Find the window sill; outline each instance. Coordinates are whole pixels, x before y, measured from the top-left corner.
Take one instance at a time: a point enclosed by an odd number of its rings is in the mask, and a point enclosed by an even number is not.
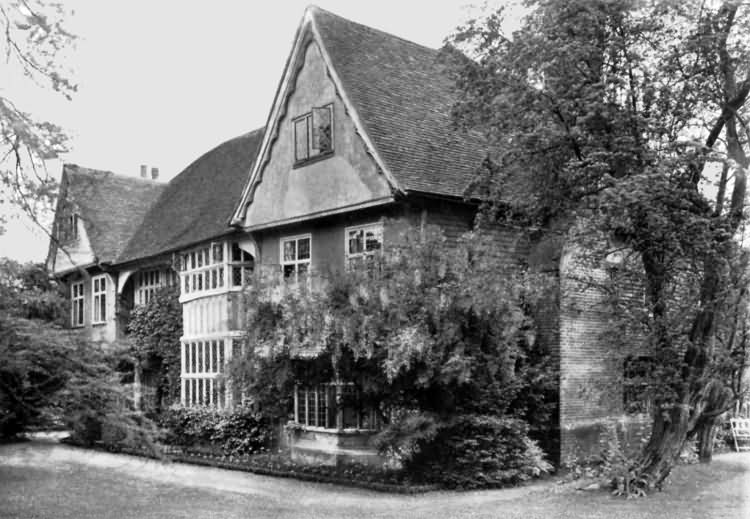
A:
[[[325,433],[343,435],[354,435],[366,433],[374,433],[379,431],[376,429],[369,429],[347,428],[341,429],[302,425],[296,422],[290,422],[293,427],[303,431]]]
[[[198,291],[180,295],[178,301],[181,303],[185,303],[193,300],[211,296],[221,295],[233,292],[240,292],[246,287],[242,286],[234,286],[232,287],[223,287],[215,289]]]
[[[70,329],[78,330],[76,329],[81,329],[85,328],[85,324],[80,324],[78,325],[72,325],[71,324]]]
[[[101,327],[106,325],[108,323],[105,321],[102,321],[98,322],[92,322],[91,325],[93,327]]]
[[[297,169],[326,159],[334,155],[334,151],[332,149],[331,151],[317,155],[313,157],[295,162],[292,167],[292,169]]]

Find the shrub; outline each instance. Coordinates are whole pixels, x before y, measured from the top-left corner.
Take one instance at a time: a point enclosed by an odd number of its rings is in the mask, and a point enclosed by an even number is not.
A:
[[[472,488],[495,487],[518,483],[551,471],[552,467],[544,458],[544,453],[528,435],[528,425],[523,421],[515,418],[480,415],[461,415],[446,423],[431,423],[430,417],[408,417],[398,432],[385,432],[378,440],[381,451],[399,454],[405,471],[416,479],[422,478],[431,483],[438,483],[450,488]]]
[[[250,454],[267,450],[273,439],[272,425],[258,413],[249,407],[242,406],[227,410],[218,410],[206,407],[172,407],[162,413],[159,424],[164,430],[163,440],[165,444],[185,447],[207,447],[224,455],[229,456]]]

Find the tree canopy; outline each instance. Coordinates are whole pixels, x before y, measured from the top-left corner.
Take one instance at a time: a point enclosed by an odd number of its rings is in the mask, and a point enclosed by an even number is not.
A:
[[[657,401],[651,438],[635,474],[650,487],[660,485],[687,439],[710,416],[718,414],[709,397],[714,383],[715,344],[730,298],[726,297],[737,268],[740,231],[744,220],[750,134],[748,100],[750,89],[750,10],[739,2],[666,2],[563,0],[529,1],[530,13],[512,36],[501,33],[503,11],[490,12],[459,29],[449,41],[471,59],[450,51],[461,98],[454,109],[457,124],[484,135],[493,150],[476,187],[492,217],[522,219],[540,226],[567,220],[570,240],[591,252],[593,264],[617,247],[634,256],[647,298],[647,340],[671,369],[670,387]],[[674,296],[695,287],[687,318],[690,325],[676,328],[672,319],[685,298]]]

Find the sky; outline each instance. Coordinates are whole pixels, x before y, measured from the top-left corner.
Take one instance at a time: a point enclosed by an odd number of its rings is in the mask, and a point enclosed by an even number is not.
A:
[[[67,26],[79,37],[75,49],[71,49],[66,63],[73,71],[78,90],[72,101],[38,88],[19,75],[0,79],[0,89],[22,108],[62,126],[71,137],[71,151],[49,165],[50,171],[58,176],[64,162],[137,177],[141,164],[160,168],[160,179],[171,179],[202,154],[226,140],[264,125],[299,22],[309,1],[299,0],[234,1],[152,0],[63,0],[63,5],[73,11]],[[316,5],[344,17],[431,47],[439,47],[452,30],[474,12],[468,0],[377,0],[318,0]],[[47,239],[43,232],[22,218],[14,218],[0,237],[0,255],[23,261],[43,261],[46,255]]]

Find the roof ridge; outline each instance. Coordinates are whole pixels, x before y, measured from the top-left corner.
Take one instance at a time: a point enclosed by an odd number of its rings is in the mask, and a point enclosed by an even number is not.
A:
[[[145,178],[138,176],[126,175],[108,170],[98,169],[71,163],[63,163],[63,172],[71,174],[89,176],[93,176],[97,175],[102,176],[110,176],[125,180],[157,185],[165,185],[166,182],[149,178]]]
[[[388,37],[400,40],[405,43],[409,44],[434,53],[439,53],[440,50],[421,44],[392,33],[355,21],[332,12],[313,4],[310,4],[307,9],[313,14],[317,12],[321,12],[360,27],[366,30],[384,35]]]

